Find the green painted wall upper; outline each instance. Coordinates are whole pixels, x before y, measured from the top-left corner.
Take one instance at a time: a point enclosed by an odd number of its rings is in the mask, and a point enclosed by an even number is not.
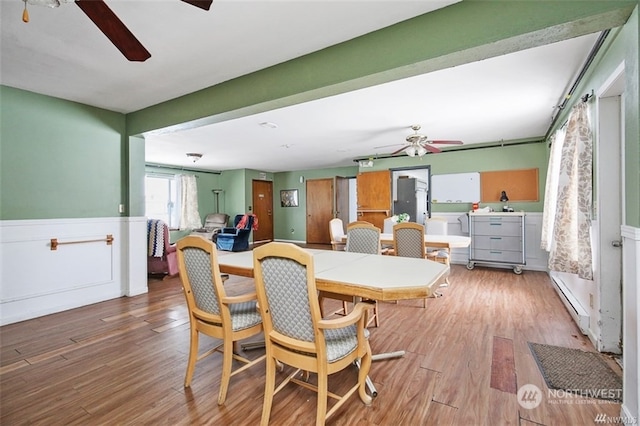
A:
[[[323,97],[478,60],[598,31],[622,24],[638,0],[612,0],[500,1],[466,0],[450,6],[313,53],[132,113],[128,115],[128,133],[132,135],[163,128],[182,128],[217,122]]]
[[[423,157],[412,157],[404,156],[386,159],[375,160],[373,169],[361,169],[362,173],[371,170],[379,170],[408,167],[431,166],[431,175],[459,173],[538,168],[539,202],[510,202],[509,206],[517,210],[523,210],[529,212],[541,212],[544,205],[543,201],[548,159],[547,149],[545,143],[532,143],[521,145],[507,145],[503,147],[490,147],[475,149],[444,152],[434,155],[429,154]],[[472,203],[456,203],[452,204],[434,203],[432,207],[432,212],[465,212],[471,210]],[[502,203],[481,203],[481,207],[489,206],[498,211],[502,209]]]
[[[355,165],[351,167],[342,167],[326,169],[310,170],[302,170],[278,173],[274,174],[274,239],[280,239],[298,241],[306,241],[306,204],[307,200],[306,191],[306,181],[313,179],[332,178],[336,176],[347,177],[355,177],[359,169]],[[298,189],[298,195],[299,207],[281,207],[279,195],[281,190],[287,189]],[[301,176],[305,179],[300,183]]]
[[[585,77],[576,89],[577,96],[569,103],[560,116],[553,130],[562,125],[567,119],[573,105],[578,102],[582,94],[594,92],[597,96],[598,92],[620,65],[624,64],[625,86],[623,98],[624,110],[624,129],[625,148],[624,152],[625,182],[625,216],[626,224],[635,227],[640,227],[640,165],[640,70],[639,60],[640,19],[637,7],[625,25],[619,28],[612,30]],[[617,171],[597,170],[596,173],[618,172]]]
[[[0,179],[1,185],[0,220],[59,218],[119,217],[119,205],[125,202],[126,187],[124,165],[124,152],[125,116],[122,114],[0,85]]]

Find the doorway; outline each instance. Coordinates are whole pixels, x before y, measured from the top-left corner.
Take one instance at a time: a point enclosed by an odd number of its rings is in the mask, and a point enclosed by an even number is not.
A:
[[[334,178],[325,178],[323,179],[312,179],[306,181],[306,242],[309,244],[330,244],[331,240],[329,232],[329,221],[333,218],[334,188]]]
[[[258,229],[253,231],[253,243],[260,242],[272,241],[274,237],[273,234],[273,182],[261,180],[252,180],[252,194],[253,212],[258,219]]]
[[[430,166],[422,166],[420,167],[414,167],[391,169],[392,173],[392,191],[393,209],[392,214],[395,215],[402,213],[407,213],[410,217],[409,221],[425,225],[427,219],[431,217],[431,179]]]
[[[595,181],[595,209],[593,231],[596,236],[594,243],[594,251],[597,271],[594,277],[598,291],[597,303],[593,308],[600,313],[598,320],[599,329],[599,338],[596,346],[599,351],[620,353],[622,337],[622,301],[623,285],[621,237],[621,227],[624,222],[624,162],[622,153],[624,145],[624,107],[623,103],[624,83],[624,68],[622,64],[611,76],[598,93],[597,106],[597,144],[595,148],[597,163]]]

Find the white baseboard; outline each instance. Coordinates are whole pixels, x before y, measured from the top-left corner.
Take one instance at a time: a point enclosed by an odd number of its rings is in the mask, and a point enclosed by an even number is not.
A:
[[[553,286],[567,310],[578,326],[583,334],[587,335],[589,332],[590,317],[588,313],[571,293],[566,286],[560,277],[551,275]]]

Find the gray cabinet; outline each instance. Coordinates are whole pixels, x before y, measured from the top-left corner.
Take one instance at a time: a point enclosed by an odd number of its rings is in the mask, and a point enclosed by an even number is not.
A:
[[[473,269],[476,263],[499,264],[513,265],[513,271],[519,275],[522,271],[522,266],[526,264],[525,241],[525,212],[501,213],[478,213],[470,212],[469,217],[469,232],[471,239],[469,250],[469,261],[467,265],[467,269]]]

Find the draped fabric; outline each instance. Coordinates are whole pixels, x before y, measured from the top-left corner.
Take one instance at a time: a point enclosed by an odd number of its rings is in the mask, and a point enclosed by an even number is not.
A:
[[[551,236],[549,259],[549,266],[551,270],[576,274],[581,278],[589,280],[593,279],[593,272],[591,242],[591,222],[590,217],[592,205],[592,135],[590,126],[588,104],[581,102],[575,106],[570,114],[560,158],[555,215]],[[552,212],[545,211],[545,215]],[[551,206],[554,200],[550,200]],[[552,193],[548,196],[553,197]]]
[[[152,219],[148,219],[147,222],[148,251],[148,256],[161,258],[164,254],[164,228],[165,224],[162,220]]]
[[[198,229],[202,227],[202,222],[198,208],[198,197],[197,184],[195,175],[180,175],[181,189],[181,211],[179,229]]]
[[[541,236],[541,248],[548,252],[551,250],[551,244],[553,237],[553,231],[555,223],[555,216],[557,204],[558,188],[558,182],[560,170],[561,155],[565,137],[565,127],[557,130],[551,138],[551,149],[546,180],[542,227]]]

